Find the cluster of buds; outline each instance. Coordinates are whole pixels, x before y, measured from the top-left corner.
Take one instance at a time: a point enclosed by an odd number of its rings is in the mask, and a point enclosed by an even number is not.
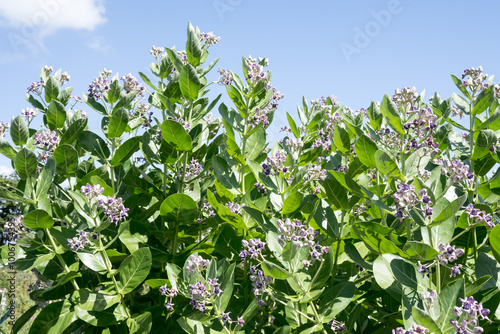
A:
[[[199,273],[203,270],[207,268],[210,262],[211,261],[202,258],[201,256],[192,254],[188,259],[186,262],[185,269],[188,274],[193,275],[197,272]]]
[[[322,166],[318,164],[319,165],[315,165],[308,167],[307,173],[309,182],[310,181],[319,180],[324,181],[327,177],[327,170],[323,169],[322,170]]]
[[[24,217],[23,215],[17,215],[12,219],[8,221],[4,224],[4,228],[5,236],[6,240],[10,243],[14,243],[19,239],[23,237],[23,236],[26,232],[26,228],[22,225],[22,221]]]
[[[404,124],[404,129],[408,131],[411,130],[415,133],[423,135],[426,135],[434,133],[437,126],[436,124],[437,116],[433,113],[431,108],[425,108],[419,109],[412,107],[407,113],[410,117],[410,119],[414,119],[412,121]]]
[[[41,81],[33,82],[27,89],[26,93],[30,94],[32,92],[40,96],[42,93],[45,86],[45,83],[42,79]]]
[[[145,88],[143,85],[139,84],[138,80],[131,74],[130,73],[127,75],[125,75],[120,78],[123,82],[123,88],[127,94],[131,92],[137,92],[137,93],[142,99],[144,96]]]
[[[266,194],[266,189],[262,183],[258,182],[254,184],[254,185],[258,192],[262,194],[262,196]]]
[[[255,110],[254,114],[251,116],[252,120],[252,126],[255,127],[259,126],[261,123],[265,129],[270,123],[268,117],[268,113],[272,111],[272,107],[271,109],[269,105],[264,108],[259,108],[258,106]]]
[[[319,232],[314,230],[311,226],[303,225],[298,219],[293,222],[288,218],[284,221],[277,219],[278,231],[278,241],[282,246],[291,241],[295,243],[300,247],[309,247],[310,260],[302,260],[303,265],[307,267],[311,266],[313,260],[318,260],[323,261],[323,255],[328,252],[329,247],[320,245],[316,240],[319,236]]]
[[[185,168],[185,181],[189,181],[193,179],[201,172],[202,168],[197,159],[192,158],[191,162]],[[180,166],[181,172],[178,177],[182,177],[184,172],[184,165],[182,162]]]
[[[34,137],[35,143],[42,151],[37,158],[39,162],[45,162],[54,151],[59,144],[60,143],[60,139],[55,131],[51,131],[47,129],[43,131],[37,132]]]
[[[387,127],[386,128],[382,127],[377,133],[377,134],[380,138],[380,142],[381,141],[387,146],[391,148],[396,150],[400,150],[401,148],[402,143],[401,138],[399,134]]]
[[[105,67],[102,72],[99,73],[99,77],[95,78],[91,84],[89,86],[89,92],[88,97],[97,100],[101,99],[104,92],[109,91],[110,87],[110,78],[112,71],[108,71]]]
[[[488,317],[490,310],[483,308],[482,303],[479,303],[471,296],[464,299],[459,297],[459,301],[462,302],[462,307],[456,307],[458,306],[453,307],[453,315],[459,319],[451,319],[450,324],[454,326],[457,334],[460,333],[483,333],[484,329],[479,326],[479,320],[488,320],[491,325],[491,321]]]
[[[247,241],[246,240],[242,240],[242,244],[243,248],[240,253],[239,256],[243,263],[247,263],[247,258],[254,259],[258,259],[261,255],[264,250],[265,252],[265,245],[267,244],[259,239],[251,239]]]
[[[499,99],[500,99],[500,85],[495,85],[494,88],[494,93],[496,98]]]
[[[94,242],[97,238],[97,234],[84,231],[80,231],[76,236],[70,239],[67,239],[68,243],[68,247],[69,246],[71,250],[76,252],[80,250],[86,248],[84,247],[90,244],[89,236]]]
[[[409,328],[411,329],[405,330],[404,328],[400,327],[399,327],[394,330],[392,330],[392,334],[424,334],[429,333],[429,329],[426,328],[420,325],[413,325]]]
[[[27,122],[30,123],[35,116],[38,115],[38,109],[28,108],[26,109],[22,109],[21,114],[22,116],[26,118]]]
[[[5,134],[8,130],[10,128],[10,124],[7,122],[0,121],[0,138],[3,138]]]
[[[451,111],[452,115],[460,118],[461,119],[464,115],[464,111],[456,106],[457,105],[453,105]]]
[[[233,80],[233,79],[231,71],[224,69],[220,69],[220,67],[218,71],[220,76],[219,75],[218,83],[223,85],[230,86]]]
[[[335,169],[334,167],[334,171],[345,173],[348,171],[349,167],[348,165],[338,165]]]
[[[224,313],[224,311],[219,319],[222,322],[223,326],[226,326],[226,323],[232,324],[233,322],[236,323],[236,326],[240,326],[242,329],[244,326],[245,322],[243,318],[241,317],[237,317],[237,320],[233,320],[229,317],[231,312]]]
[[[469,227],[474,225],[478,225],[484,222],[488,228],[489,227],[491,229],[496,225],[495,222],[490,214],[483,210],[478,210],[473,207],[473,204],[469,204],[465,207],[465,211],[469,218],[468,221]]]
[[[213,32],[208,32],[210,33],[200,33],[199,36],[201,42],[207,41],[206,42],[207,47],[209,47],[216,44],[220,41],[220,37],[214,35]]]
[[[242,213],[243,208],[245,205],[244,203],[240,204],[239,204],[232,202],[228,202],[227,204],[227,208],[233,213],[239,215]]]
[[[274,156],[268,157],[267,158],[265,163],[262,163],[263,173],[263,174],[267,176],[272,175],[279,175],[280,172],[287,173],[289,168],[283,165],[286,161],[286,152],[283,150],[279,150]]]
[[[421,293],[420,296],[424,304],[428,309],[432,307],[433,304],[435,299],[438,297],[436,289],[431,291],[426,291]]]
[[[416,209],[422,212],[424,212],[426,217],[432,216],[433,210],[431,207],[432,203],[430,198],[427,193],[427,189],[419,189],[418,196],[415,191],[415,187],[411,185],[407,184],[398,184],[396,193],[392,196],[395,203],[395,208],[397,212],[395,217],[404,218],[408,218],[406,212],[411,210],[415,208]],[[419,206],[420,203],[424,204],[425,209],[421,209]]]
[[[342,321],[337,321],[335,317],[328,323],[328,324],[333,332],[336,333],[344,333],[347,328],[344,322]]]
[[[368,201],[365,203],[359,202],[355,204],[353,212],[354,216],[359,216],[363,214],[371,208],[370,202]]]
[[[124,220],[128,217],[128,213],[129,209],[124,207],[122,198],[116,198],[116,196],[108,196],[104,199],[98,199],[98,207],[103,210],[105,215],[111,223],[118,225],[118,222]]]
[[[441,174],[446,176],[451,179],[453,183],[460,183],[465,180],[469,184],[474,184],[474,174],[469,171],[469,166],[464,164],[462,161],[456,159],[451,162],[449,160],[445,159],[442,163],[443,166],[441,170]],[[435,162],[439,164],[442,162],[437,159]]]
[[[257,299],[256,303],[260,306],[263,306],[267,304],[264,300],[264,296],[268,285],[272,283],[272,278],[264,275],[264,272],[255,266],[251,266],[249,270],[249,274],[250,274],[249,278],[252,283],[252,292]]]
[[[43,70],[46,76],[49,76],[53,71],[53,67],[51,66],[45,65],[42,70]]]
[[[168,311],[172,311],[174,310],[173,305],[174,307],[173,298],[178,295],[178,291],[175,287],[169,288],[167,287],[167,283],[166,285],[159,287],[159,291],[161,295],[166,296],[166,301],[164,305],[165,307]]]
[[[488,75],[483,73],[482,65],[476,68],[472,67],[469,69],[465,69],[462,75],[462,79],[463,81],[461,86],[470,88],[471,91],[475,93],[481,90],[485,90],[488,88],[488,84],[484,83],[488,78]],[[464,80],[467,76],[467,80]]]
[[[267,78],[263,67],[268,65],[268,59],[264,59],[259,57],[258,59],[253,58],[250,56],[245,59],[248,68],[247,75],[247,79],[250,83],[255,84],[259,82],[267,82]]]
[[[27,292],[29,293],[36,290],[40,290],[42,289],[44,290],[48,288],[49,287],[47,283],[38,279],[34,282],[29,284],[28,287]]]
[[[331,111],[332,107],[338,105],[337,98],[336,96],[332,95],[331,95],[327,97],[322,97],[318,99],[310,101],[311,105],[311,109],[321,109],[328,108],[328,111]]]
[[[396,89],[392,99],[400,108],[407,109],[408,105],[410,108],[414,105],[418,95],[417,91],[415,87],[402,87],[402,89]]]
[[[153,45],[151,50],[149,51],[151,55],[152,55],[156,58],[159,58],[160,56],[165,50],[163,47],[157,47]]]
[[[213,279],[208,279],[204,284],[200,281],[194,284],[191,284],[189,292],[191,296],[191,301],[190,303],[194,309],[204,312],[208,310],[207,305],[214,297],[218,297],[224,292],[220,289],[220,285],[217,278]]]
[[[80,192],[85,195],[89,201],[92,201],[93,199],[98,197],[103,194],[104,190],[104,188],[99,185],[92,185],[88,184],[86,185],[81,187]]]
[[[449,243],[446,245],[441,243],[438,247],[441,253],[437,254],[436,258],[440,265],[446,266],[450,263],[455,261],[461,256],[465,253],[463,249],[455,249],[455,246],[451,246]],[[450,278],[461,274],[460,270],[461,264],[456,264],[452,267],[448,267],[451,271]]]
[[[63,85],[67,82],[70,81],[71,77],[66,71],[62,73],[60,79],[61,85]]]
[[[215,217],[215,212],[213,208],[208,201],[204,201],[203,203],[200,203],[200,211],[202,215],[202,217],[198,218],[197,222],[199,223],[203,222],[205,218]]]

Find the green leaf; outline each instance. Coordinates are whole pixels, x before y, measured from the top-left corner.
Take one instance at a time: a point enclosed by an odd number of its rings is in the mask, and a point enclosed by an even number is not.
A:
[[[48,125],[51,130],[55,130],[63,127],[66,120],[67,114],[65,108],[65,106],[60,102],[56,100],[53,100],[49,105],[46,113]]]
[[[428,245],[424,243],[416,241],[410,241],[405,244],[403,249],[410,257],[410,258],[423,261],[428,261],[433,260],[438,253],[435,249]]]
[[[481,290],[485,284],[491,277],[490,275],[486,275],[479,278],[471,284],[466,286],[465,291],[467,297],[471,296],[475,294]]]
[[[372,101],[370,106],[367,111],[370,120],[370,124],[375,130],[379,131],[381,127],[381,124],[383,119],[382,115],[380,111],[380,107],[374,102]]]
[[[261,264],[262,269],[265,275],[273,278],[283,280],[281,279],[286,279],[292,277],[292,274],[289,272],[284,268],[276,264],[266,260],[264,260]]]
[[[328,178],[324,180],[323,185],[325,189],[329,202],[333,204],[336,208],[345,210],[349,210],[349,201],[347,195],[346,189],[343,187],[339,181],[335,179],[330,179]]]
[[[352,260],[357,264],[363,268],[372,271],[373,269],[373,265],[366,262],[361,255],[356,247],[356,246],[351,243],[347,242],[344,246],[344,250],[351,260]]]
[[[137,136],[129,139],[120,145],[116,151],[110,162],[112,166],[118,166],[122,164],[130,158],[135,152],[139,150],[140,144],[142,140],[142,136]]]
[[[30,176],[35,176],[37,169],[37,159],[35,153],[23,147],[16,155],[14,161],[14,167],[17,173],[21,179],[26,179]]]
[[[194,221],[198,216],[198,207],[195,201],[189,196],[181,193],[177,193],[169,196],[165,199],[161,205],[160,210],[160,214],[170,220],[180,223],[190,223]]]
[[[117,294],[113,295],[107,294],[100,291],[94,292],[86,288],[75,291],[72,296],[71,300],[78,305],[81,309],[89,311],[101,311],[106,309],[121,301],[121,296]]]
[[[380,106],[380,110],[382,114],[387,120],[390,126],[399,134],[404,135],[405,133],[399,111],[397,106],[387,94],[385,94]]]
[[[45,99],[47,103],[51,103],[52,100],[56,100],[59,94],[59,84],[58,80],[54,77],[49,77],[45,84],[45,89],[44,87],[45,93]]]
[[[213,156],[212,159],[212,163],[214,170],[215,175],[220,182],[228,189],[239,189],[239,184],[235,177],[234,173],[232,173],[230,168],[228,164],[225,159],[220,156]]]
[[[115,79],[111,82],[109,91],[107,93],[107,99],[108,103],[113,104],[117,102],[120,96],[120,94],[122,90],[122,88],[120,84],[118,79]]]
[[[484,290],[489,288],[496,287],[500,290],[500,265],[495,259],[492,255],[485,253],[479,253],[475,266],[476,277],[491,276],[491,278],[487,281],[483,287]]]
[[[130,330],[129,334],[145,334],[150,333],[152,325],[152,316],[150,312],[147,311],[143,313],[127,319],[127,326],[128,326]]]
[[[349,135],[348,132],[337,124],[336,126],[335,124],[334,137],[334,142],[337,149],[344,155],[349,152],[351,148]]]
[[[6,157],[12,160],[14,160],[17,153],[17,151],[11,146],[9,142],[2,138],[0,138],[0,153]]]
[[[500,254],[500,225],[496,225],[491,231],[489,238],[490,244],[496,254]]]
[[[475,130],[480,130],[489,128],[494,131],[496,131],[500,129],[500,107],[497,107],[495,110],[488,119],[479,125]]]
[[[131,292],[141,284],[147,277],[151,268],[152,260],[150,249],[146,247],[137,250],[123,261],[118,270],[120,276],[120,280],[118,284],[120,294],[126,294]]]
[[[457,198],[451,202],[447,198],[443,197],[439,199],[433,208],[432,223],[431,225],[435,225],[441,222],[443,222],[451,217],[455,216],[455,215],[460,209],[467,199],[466,195]]]
[[[127,319],[127,313],[124,306],[121,304],[117,304],[103,311],[89,311],[81,309],[79,306],[75,306],[75,313],[78,318],[94,326],[101,327],[108,327],[126,319]]]
[[[102,138],[90,131],[83,131],[80,136],[78,142],[83,149],[93,158],[97,159],[100,163],[106,163],[107,160],[110,154],[109,148],[107,147],[106,143]]]
[[[85,129],[87,125],[87,118],[82,118],[76,120],[72,122],[71,123],[61,136],[61,140],[60,144],[73,144],[73,143],[80,135]]]
[[[417,274],[417,270],[414,264],[406,260],[401,258],[391,257],[390,262],[390,266],[391,270],[395,277],[397,281],[403,285],[408,287],[414,290],[417,290],[418,286]],[[384,254],[383,257],[388,255]]]
[[[355,291],[356,287],[353,282],[343,282],[328,288],[323,294],[318,312],[323,318],[323,322],[328,322],[334,317],[344,310],[349,304],[354,296]]]
[[[297,139],[300,138],[300,133],[293,118],[292,118],[288,112],[286,112],[287,116],[287,119],[289,124],[292,131],[292,132]]]
[[[398,166],[394,160],[385,152],[381,150],[377,150],[374,156],[375,162],[377,168],[382,174],[387,176],[393,178],[403,179],[403,176],[400,171]]]
[[[441,308],[441,315],[439,319],[439,326],[442,333],[447,333],[454,328],[450,323],[450,319],[456,318],[453,314],[453,306],[460,306],[459,298],[465,296],[464,287],[464,279],[462,278],[444,287],[439,294],[438,297]]]
[[[37,315],[30,328],[29,334],[58,334],[63,333],[66,328],[77,319],[74,311],[72,311],[72,304],[68,300],[64,300],[51,303],[44,307],[42,311]]]
[[[54,157],[50,156],[47,160],[44,167],[41,172],[36,185],[35,198],[37,201],[46,196],[49,189],[52,183],[52,180],[55,174],[56,166],[56,161]]]
[[[107,111],[105,107],[100,103],[93,98],[89,98],[87,94],[82,94],[82,100],[89,106],[97,112],[102,115],[107,115]]]
[[[54,152],[54,156],[56,163],[56,167],[57,171],[60,175],[65,176],[74,175],[78,164],[78,154],[76,150],[72,145],[68,144],[62,144],[57,147]]]
[[[180,73],[179,83],[182,95],[185,99],[193,101],[198,99],[201,83],[195,68],[190,64],[186,64],[182,69]]]
[[[192,142],[191,138],[187,132],[182,125],[178,122],[171,120],[165,120],[161,126],[162,134],[163,139],[172,146],[176,149],[180,151],[192,151]]]
[[[355,144],[355,149],[358,159],[365,165],[370,168],[376,168],[376,163],[375,154],[378,149],[377,145],[367,137],[364,135],[359,137]]]
[[[266,134],[264,128],[260,128],[248,137],[244,152],[243,153],[247,160],[248,159],[254,160],[262,153],[266,146]]]
[[[84,265],[90,269],[101,274],[105,274],[108,272],[106,264],[106,260],[102,255],[101,253],[90,254],[88,253],[78,252],[77,255]]]
[[[125,108],[120,108],[112,113],[108,127],[108,138],[118,138],[122,136],[127,127],[129,120],[129,114]]]
[[[291,213],[293,212],[299,208],[302,202],[303,196],[304,198],[303,194],[297,191],[292,193],[287,197],[283,203],[282,215],[286,215]]]
[[[226,149],[228,153],[231,157],[232,158],[239,161],[242,165],[246,165],[245,159],[241,152],[240,148],[236,142],[231,136],[227,136],[226,141]]]
[[[18,115],[12,122],[10,130],[10,135],[14,144],[18,146],[20,146],[26,144],[29,138],[29,131],[27,123],[21,115]]]
[[[459,78],[452,74],[451,76],[453,81],[458,89],[459,89],[461,93],[469,99],[471,99],[471,97],[467,90],[463,85],[462,87],[462,82]]]
[[[131,92],[121,97],[114,107],[113,108],[112,112],[114,112],[123,107],[123,108],[127,109],[131,109],[131,105],[130,105],[137,95],[139,93],[136,91],[131,91]]]
[[[495,101],[494,93],[492,92],[493,86],[492,84],[488,89],[481,91],[479,95],[477,97],[474,102],[474,105],[472,110],[472,114],[476,115],[481,113],[487,109],[491,102]]]
[[[38,304],[35,304],[22,314],[16,321],[12,328],[11,334],[15,334],[19,332],[21,329],[30,319],[36,312],[38,309]]]
[[[473,155],[469,158],[472,160],[476,160],[481,158],[489,153],[489,148],[498,141],[495,132],[489,129],[485,130],[481,130],[478,135],[474,148]]]
[[[195,67],[200,64],[200,59],[202,55],[202,50],[199,37],[190,21],[188,24],[187,34],[186,53],[188,60],[191,65]]]

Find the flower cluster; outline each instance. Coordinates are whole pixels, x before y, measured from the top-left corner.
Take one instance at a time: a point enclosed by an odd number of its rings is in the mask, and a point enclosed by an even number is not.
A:
[[[88,184],[86,185],[81,187],[80,192],[85,195],[88,199],[90,201],[95,198],[103,194],[104,190],[104,188],[99,185],[92,185]]]
[[[200,209],[202,216],[203,217],[198,218],[197,222],[200,223],[204,221],[204,218],[208,218],[213,217],[215,216],[215,212],[213,208],[208,201],[204,201],[203,203],[200,203]]]
[[[292,221],[288,218],[284,221],[277,219],[278,231],[278,242],[283,245],[291,241],[295,243],[300,247],[309,247],[309,253],[311,257],[311,260],[301,260],[305,267],[311,266],[313,260],[318,260],[323,261],[323,255],[328,252],[329,247],[320,245],[315,239],[319,237],[319,232],[314,230],[313,228],[302,224],[299,220],[295,220],[295,222],[290,222]]]
[[[245,323],[244,319],[241,317],[237,317],[237,319],[236,321],[231,319],[229,315],[232,312],[223,313],[225,312],[223,312],[219,320],[223,323],[223,326],[226,326],[226,323],[232,324],[234,321],[236,324],[236,326],[239,326],[243,328]]]
[[[304,145],[303,141],[299,138],[295,140],[296,139],[291,139],[287,138],[285,141],[285,144],[289,149],[292,153],[297,152],[301,149]]]
[[[199,37],[201,42],[206,41],[207,48],[208,47],[209,47],[216,44],[220,41],[220,37],[214,35],[213,32],[208,32],[210,33],[200,33]]]
[[[264,128],[268,126],[270,123],[268,119],[268,114],[272,109],[268,106],[264,108],[259,108],[258,106],[255,110],[255,112],[252,116],[252,123],[253,127],[256,127],[260,125],[258,124],[262,124]]]
[[[61,85],[63,85],[67,82],[70,81],[71,77],[67,72],[63,72],[61,75],[60,79]]]
[[[108,71],[105,67],[103,71],[99,73],[99,77],[95,78],[91,84],[89,86],[89,92],[88,97],[93,99],[98,100],[102,98],[102,94],[110,89],[110,78],[112,71]]]
[[[422,212],[424,212],[426,217],[432,216],[433,210],[431,207],[432,203],[430,198],[427,193],[427,189],[419,189],[418,196],[415,191],[415,187],[413,185],[405,184],[398,184],[396,193],[392,196],[395,203],[395,208],[397,212],[395,217],[403,218],[407,218],[406,212],[411,210],[415,208],[416,209]],[[419,206],[420,203],[424,204],[425,209],[421,209]]]
[[[441,170],[442,175],[445,175],[451,179],[453,183],[459,183],[465,180],[469,184],[474,184],[474,174],[469,171],[469,166],[464,164],[462,161],[456,159],[451,162],[446,159],[443,162],[443,167]]]
[[[241,214],[242,210],[245,205],[243,202],[243,204],[239,204],[232,202],[228,202],[227,204],[227,208],[233,213],[239,215]]]
[[[402,108],[406,108],[410,105],[410,109],[415,103],[416,99],[418,96],[418,94],[415,87],[402,87],[402,89],[396,89],[392,99],[396,103]]]
[[[496,98],[499,99],[500,99],[500,85],[495,85],[494,88],[494,93]]]
[[[33,82],[27,89],[26,93],[28,93],[29,94],[33,92],[38,95],[41,95],[44,87],[45,87],[45,83],[42,79],[41,81]]]
[[[69,246],[71,250],[76,252],[80,250],[85,248],[85,246],[89,245],[90,241],[89,240],[89,236],[94,242],[97,238],[97,234],[84,231],[80,231],[75,237],[71,239],[67,239],[68,243],[68,247]]]
[[[488,88],[488,84],[484,83],[488,78],[488,75],[483,73],[482,65],[476,68],[472,67],[469,69],[465,69],[462,75],[462,80],[468,77],[467,80],[462,81],[462,87],[469,87],[472,92],[476,92],[480,90],[484,90]]]
[[[124,207],[122,198],[116,198],[116,196],[112,197],[108,196],[104,199],[99,199],[98,204],[99,208],[103,210],[104,213],[109,220],[109,221],[118,225],[118,222],[124,220],[128,217],[128,213],[129,209]]]
[[[35,143],[38,147],[42,149],[42,151],[37,158],[39,162],[45,162],[49,157],[51,152],[52,154],[60,142],[60,138],[57,135],[55,131],[51,131],[47,129],[43,131],[37,132],[34,137]],[[39,171],[39,168],[36,169]]]
[[[208,310],[206,305],[210,302],[213,297],[218,297],[224,292],[220,289],[220,285],[217,278],[213,279],[208,279],[204,284],[200,281],[194,284],[191,284],[190,287],[189,292],[191,296],[191,301],[190,303],[194,309],[204,312]]]
[[[391,148],[396,150],[400,150],[402,142],[400,137],[399,134],[394,131],[392,131],[388,126],[387,128],[381,127],[381,128],[377,133],[377,134],[380,138],[379,140],[381,141],[387,146]]]
[[[22,221],[24,217],[23,215],[17,215],[12,219],[6,222],[5,221],[4,228],[5,235],[6,241],[7,239],[9,243],[15,243],[18,239],[22,238],[23,234],[26,232],[26,228],[22,225]]]
[[[273,175],[279,175],[280,172],[287,173],[289,168],[283,165],[286,161],[286,152],[283,150],[279,150],[274,156],[268,157],[267,158],[265,163],[262,163],[263,173],[264,175],[268,176],[272,174]]]
[[[242,240],[242,244],[243,248],[240,253],[239,256],[243,263],[247,262],[246,258],[254,259],[258,259],[264,250],[265,252],[265,245],[267,244],[259,239],[251,239],[247,241],[246,240]]]
[[[254,185],[258,192],[262,194],[263,195],[267,194],[266,193],[266,189],[262,183],[258,182],[254,184]]]
[[[255,266],[251,266],[249,270],[249,274],[250,274],[249,278],[252,283],[252,292],[258,300],[256,302],[259,306],[263,306],[267,304],[263,297],[266,291],[268,285],[272,283],[272,278],[264,275],[264,272]]]
[[[335,317],[328,323],[328,324],[333,332],[336,333],[343,333],[347,328],[344,322],[341,321],[337,321]]]
[[[255,59],[250,56],[246,59],[246,62],[248,67],[248,71],[247,78],[249,82],[254,84],[262,81],[263,82],[267,82],[267,78],[265,73],[264,72],[264,66],[265,64],[266,67],[268,63],[267,59],[258,58],[258,60]],[[260,63],[264,63],[264,65],[260,65],[262,64]]]
[[[438,247],[441,253],[437,254],[436,257],[440,264],[447,267],[448,263],[454,262],[461,256],[465,253],[463,249],[455,249],[455,246],[451,246],[449,243],[446,245],[441,243]],[[448,267],[451,271],[450,277],[455,277],[461,273],[460,270],[461,264],[456,264],[452,267]]]
[[[159,290],[160,294],[167,297],[167,299],[164,305],[167,310],[169,311],[173,311],[174,309],[173,307],[174,305],[172,301],[174,297],[178,295],[178,290],[175,288],[168,288],[166,283],[165,285],[160,287]]]
[[[209,265],[210,261],[202,258],[201,256],[192,254],[186,262],[186,264],[185,269],[188,274],[192,275],[203,270]]]
[[[26,109],[22,109],[21,114],[22,116],[26,118],[27,122],[30,123],[35,116],[38,115],[38,109],[28,108]]]
[[[224,69],[220,69],[220,67],[218,71],[220,76],[217,83],[228,86],[232,84],[233,78],[231,72],[231,71]]]
[[[186,167],[185,172],[185,181],[189,181],[193,179],[201,172],[202,168],[197,159],[192,158],[191,162]],[[184,165],[182,162],[180,166],[181,172],[178,177],[182,177],[184,172]]]
[[[406,330],[404,328],[400,327],[399,327],[394,330],[392,330],[392,334],[422,334],[429,333],[429,329],[426,328],[420,325],[412,325],[410,329]]]
[[[433,291],[426,291],[421,293],[420,296],[425,305],[429,308],[433,305],[434,301],[437,297],[437,291],[435,290],[431,290]]]
[[[459,319],[451,319],[450,324],[454,326],[456,330],[455,334],[464,333],[483,333],[484,329],[479,326],[479,320],[488,320],[491,324],[491,321],[488,317],[490,310],[483,308],[482,303],[479,303],[471,296],[464,299],[459,297],[459,301],[463,303],[461,307],[454,306],[453,311],[453,315]]]
[[[327,170],[324,169],[323,170],[321,165],[315,165],[308,167],[307,173],[309,181],[320,180],[324,181],[327,177]]]
[[[477,225],[482,223],[485,222],[486,226],[490,228],[491,229],[496,225],[495,222],[490,214],[483,210],[482,211],[478,210],[473,207],[473,204],[469,204],[465,207],[465,211],[469,218],[468,220],[469,226]],[[471,223],[474,222],[475,220],[475,223]]]
[[[10,126],[11,125],[7,122],[0,121],[0,138],[3,138],[5,134],[8,130]]]
[[[153,45],[151,50],[149,51],[151,55],[152,55],[156,58],[160,57],[160,55],[164,52],[164,48],[162,47],[156,47]]]
[[[142,98],[144,97],[145,88],[143,85],[139,84],[138,80],[131,74],[130,73],[121,77],[122,82],[123,80],[123,87],[126,93],[135,92]]]

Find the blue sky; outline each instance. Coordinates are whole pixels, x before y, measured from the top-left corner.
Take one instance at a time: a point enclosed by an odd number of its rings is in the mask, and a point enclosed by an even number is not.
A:
[[[67,71],[72,78],[69,84],[75,87],[74,94],[87,93],[88,85],[104,67],[116,73],[137,75],[138,71],[149,73],[149,64],[153,59],[149,52],[152,45],[184,48],[188,20],[205,32],[213,31],[222,40],[211,48],[210,59],[221,58],[217,66],[241,73],[241,56],[266,57],[270,60],[269,69],[273,71],[273,85],[285,95],[269,132],[271,138],[278,138],[286,110],[294,116],[303,94],[309,100],[333,94],[345,105],[355,109],[368,106],[372,100],[381,100],[385,93],[392,95],[395,89],[404,86],[415,86],[419,92],[425,89],[427,98],[437,90],[441,96],[448,97],[456,90],[450,78],[451,73],[458,75],[466,68],[482,65],[486,74],[500,74],[497,16],[500,11],[500,2],[383,0],[365,1],[285,1],[237,0],[145,1],[77,0],[25,0],[0,2],[0,120],[8,121],[28,105],[24,97],[26,87],[38,78],[41,67],[47,65]],[[9,160],[0,157],[0,172],[10,167]],[[90,118],[99,118],[97,114],[83,105]],[[214,86],[213,93],[224,93],[223,87]],[[217,72],[213,70],[207,79],[217,80]]]

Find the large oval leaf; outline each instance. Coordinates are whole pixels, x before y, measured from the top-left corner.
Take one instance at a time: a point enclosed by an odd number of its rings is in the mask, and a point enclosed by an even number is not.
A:
[[[75,313],[71,309],[72,305],[67,299],[49,304],[38,314],[30,328],[29,334],[38,334],[42,333],[47,334],[58,334],[63,333],[68,326],[77,319]]]
[[[123,261],[118,270],[120,277],[118,284],[120,294],[126,294],[132,291],[142,283],[147,277],[151,268],[152,262],[152,258],[150,250],[148,247],[144,247],[137,250]]]
[[[64,144],[57,147],[54,152],[54,157],[56,161],[56,169],[59,174],[63,176],[74,175],[78,164],[78,154],[76,150],[72,145],[68,144]]]
[[[125,131],[129,121],[129,114],[125,108],[120,108],[114,111],[110,119],[108,127],[108,138],[117,138],[121,136]]]
[[[342,282],[331,287],[326,290],[323,295],[320,305],[319,312],[323,317],[325,322],[329,321],[347,307],[351,301],[354,295],[355,291],[355,284],[352,282]]]
[[[29,139],[29,131],[27,123],[21,115],[18,115],[12,122],[11,126],[10,133],[12,140],[15,145],[20,146],[26,144],[28,139]]]
[[[170,120],[166,120],[161,126],[162,134],[163,139],[175,148],[180,151],[192,151],[192,142],[191,138],[187,132],[182,125],[178,122]]]
[[[162,216],[166,216],[167,219],[175,221],[179,223],[190,223],[194,221],[198,216],[198,207],[195,201],[189,196],[185,194],[178,193],[171,195],[164,200],[160,208],[160,213]]]
[[[36,230],[45,228],[49,228],[53,226],[54,222],[53,218],[45,211],[40,209],[37,209],[27,214],[23,219],[23,225],[27,228],[32,230]]]
[[[67,115],[66,113],[65,106],[60,102],[56,100],[52,100],[49,105],[48,107],[46,117],[47,115],[47,120],[49,127],[51,130],[55,130],[63,127],[66,120]]]

